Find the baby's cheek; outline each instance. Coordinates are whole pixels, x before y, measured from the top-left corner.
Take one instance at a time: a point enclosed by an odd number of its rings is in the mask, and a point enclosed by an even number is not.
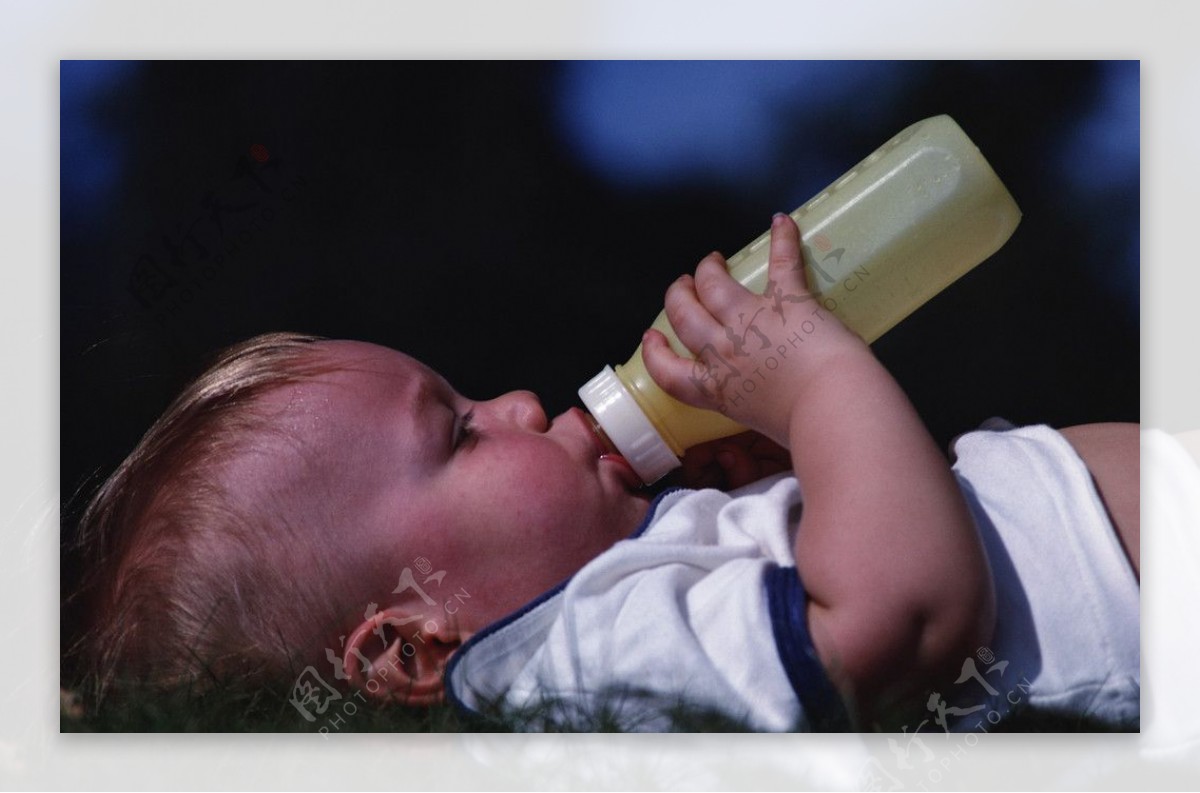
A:
[[[510,455],[504,462],[503,471],[496,481],[497,490],[509,504],[521,527],[520,535],[533,542],[546,542],[574,560],[593,553],[593,548],[597,543],[593,526],[610,508],[599,472],[564,454],[548,454],[545,449],[530,449]]]
[[[597,523],[604,523],[601,508],[587,499],[588,492],[575,483],[549,483],[538,495],[535,505],[529,510],[527,528],[542,551],[547,564],[560,573],[564,571],[571,574],[601,551],[608,544],[597,528]]]

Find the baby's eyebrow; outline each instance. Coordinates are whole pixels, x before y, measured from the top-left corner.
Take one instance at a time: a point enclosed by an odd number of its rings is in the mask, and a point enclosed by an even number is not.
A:
[[[438,401],[438,396],[436,387],[428,380],[423,380],[419,385],[412,401],[413,411],[414,415],[419,415],[428,409],[431,403]]]
[[[440,447],[441,443],[437,435],[437,423],[428,419],[431,409],[442,402],[440,390],[435,383],[427,379],[423,379],[411,401],[412,438],[420,442],[418,457],[428,459],[435,456]]]

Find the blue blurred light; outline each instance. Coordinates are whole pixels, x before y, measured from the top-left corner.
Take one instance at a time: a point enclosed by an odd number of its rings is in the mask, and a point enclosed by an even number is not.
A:
[[[1139,63],[1134,60],[1103,63],[1099,91],[1089,112],[1081,119],[1067,139],[1061,158],[1061,166],[1076,188],[1086,191],[1137,188],[1140,165],[1140,86]]]
[[[1139,315],[1140,305],[1140,221],[1138,210],[1140,182],[1140,64],[1135,61],[1116,61],[1102,63],[1098,90],[1090,109],[1066,135],[1058,159],[1060,173],[1068,194],[1079,210],[1099,221],[1094,228],[1092,266],[1089,270],[1134,318]]]
[[[127,83],[139,66],[137,62],[115,61],[63,61],[60,65],[60,175],[62,227],[74,231],[97,228],[102,224],[107,210],[111,208],[109,200],[118,182],[126,154],[124,144],[117,129],[106,125],[100,110],[102,101]]]
[[[602,61],[565,63],[558,94],[557,121],[565,142],[588,168],[609,183],[627,187],[652,187],[682,181],[714,180],[726,183],[755,182],[767,176],[778,144],[806,114],[816,114],[869,90],[873,100],[855,113],[864,124],[892,109],[888,99],[898,94],[898,84],[909,79],[919,65],[878,62],[838,62],[778,61],[624,62]]]

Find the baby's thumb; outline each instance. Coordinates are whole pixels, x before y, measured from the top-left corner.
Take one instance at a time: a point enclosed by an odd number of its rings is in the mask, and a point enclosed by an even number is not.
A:
[[[794,220],[787,214],[780,212],[773,216],[770,236],[769,259],[768,267],[769,277],[774,283],[791,291],[808,292],[807,275],[804,269],[801,251],[801,237],[799,229]]]
[[[737,488],[757,480],[759,473],[757,461],[744,449],[738,446],[729,445],[723,447],[717,452],[716,459],[725,473],[729,489]]]

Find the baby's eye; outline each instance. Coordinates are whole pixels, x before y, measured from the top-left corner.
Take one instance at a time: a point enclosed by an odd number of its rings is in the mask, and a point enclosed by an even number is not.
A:
[[[474,408],[462,416],[457,425],[454,437],[454,449],[458,449],[475,437],[475,431],[472,424],[474,416]]]

